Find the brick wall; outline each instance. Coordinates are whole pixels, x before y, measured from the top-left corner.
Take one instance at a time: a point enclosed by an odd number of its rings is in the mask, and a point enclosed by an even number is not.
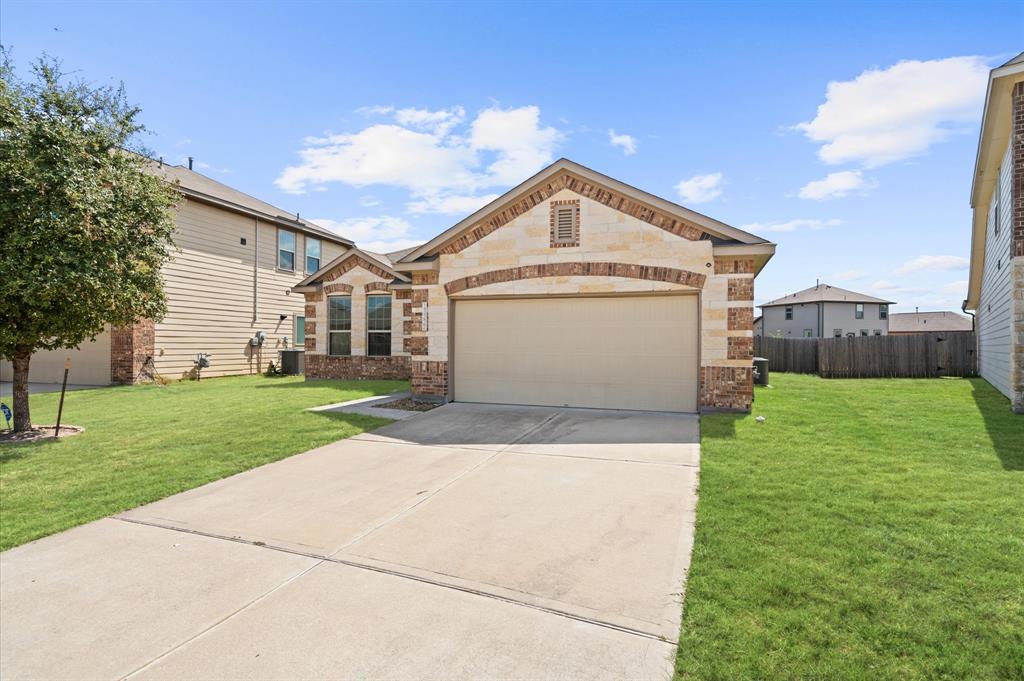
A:
[[[142,320],[129,327],[112,327],[110,335],[111,382],[117,384],[133,384],[150,377],[148,372],[152,365],[147,366],[147,361],[152,360],[155,352],[155,332],[154,323],[149,320]]]
[[[307,379],[383,379],[406,380],[410,379],[410,358],[405,356],[374,357],[370,356],[331,356],[320,354],[311,354],[307,351],[305,358],[305,375]]]
[[[431,361],[413,360],[412,365],[411,388],[413,396],[433,400],[447,400],[448,388],[448,361]]]
[[[705,366],[701,367],[700,380],[700,400],[702,408],[714,410],[728,410],[749,411],[752,403],[752,368],[740,367]]]

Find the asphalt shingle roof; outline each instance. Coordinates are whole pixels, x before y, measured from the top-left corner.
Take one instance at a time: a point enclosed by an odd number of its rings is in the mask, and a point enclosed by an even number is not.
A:
[[[820,284],[813,287],[773,300],[761,304],[757,307],[762,307],[822,302],[868,303],[883,304],[893,304],[893,302],[833,286],[826,284]]]

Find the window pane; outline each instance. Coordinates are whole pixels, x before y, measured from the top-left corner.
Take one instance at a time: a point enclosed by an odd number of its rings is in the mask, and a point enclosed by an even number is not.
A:
[[[305,316],[296,316],[295,321],[295,333],[294,337],[295,341],[295,346],[298,347],[304,345],[304,334]]]
[[[307,256],[306,261],[306,273],[314,273],[320,269],[320,262],[319,258],[316,258]]]
[[[391,331],[391,296],[367,296],[367,327],[368,331]]]
[[[351,334],[347,332],[329,332],[329,355],[341,355],[346,356],[351,354]]]
[[[391,353],[391,333],[373,332],[368,334],[367,350],[367,354],[371,356],[389,356]]]
[[[351,301],[350,297],[335,296],[329,298],[329,330],[334,331],[351,331]]]
[[[319,239],[307,237],[306,240],[306,256],[315,258],[319,260],[321,253],[321,243]]]
[[[294,253],[282,250],[279,253],[279,268],[287,270],[294,270]]]

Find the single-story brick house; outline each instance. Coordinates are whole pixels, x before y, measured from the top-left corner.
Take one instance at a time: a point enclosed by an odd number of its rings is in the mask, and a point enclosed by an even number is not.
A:
[[[414,394],[423,399],[693,412],[710,409],[749,410],[752,399],[752,338],[754,279],[774,253],[775,244],[566,160],[561,159],[420,247],[384,256],[352,249],[301,282],[295,289],[306,296],[306,378],[410,376]]]

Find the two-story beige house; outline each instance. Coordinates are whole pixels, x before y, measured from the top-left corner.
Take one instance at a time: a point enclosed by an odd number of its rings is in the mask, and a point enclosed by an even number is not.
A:
[[[774,253],[775,244],[566,160],[561,159],[420,247],[385,256],[354,251],[341,255],[295,287],[306,298],[306,379],[411,375],[413,393],[422,399],[689,412],[711,409],[749,410],[752,399],[752,336],[754,279]]]
[[[203,377],[260,372],[278,358],[278,350],[304,342],[304,300],[291,289],[306,276],[350,249],[353,243],[317,225],[186,168],[154,162],[151,171],[177,183],[182,198],[176,210],[174,238],[177,250],[163,269],[168,309],[163,321],[138,323],[134,328],[111,328],[78,349],[35,353],[30,364],[30,382],[55,383],[62,379],[65,356],[72,356],[69,382],[84,385],[131,383],[154,372],[173,380],[195,375],[197,354],[208,353],[210,366],[202,370]],[[1,362],[0,380],[12,380],[11,363]]]

